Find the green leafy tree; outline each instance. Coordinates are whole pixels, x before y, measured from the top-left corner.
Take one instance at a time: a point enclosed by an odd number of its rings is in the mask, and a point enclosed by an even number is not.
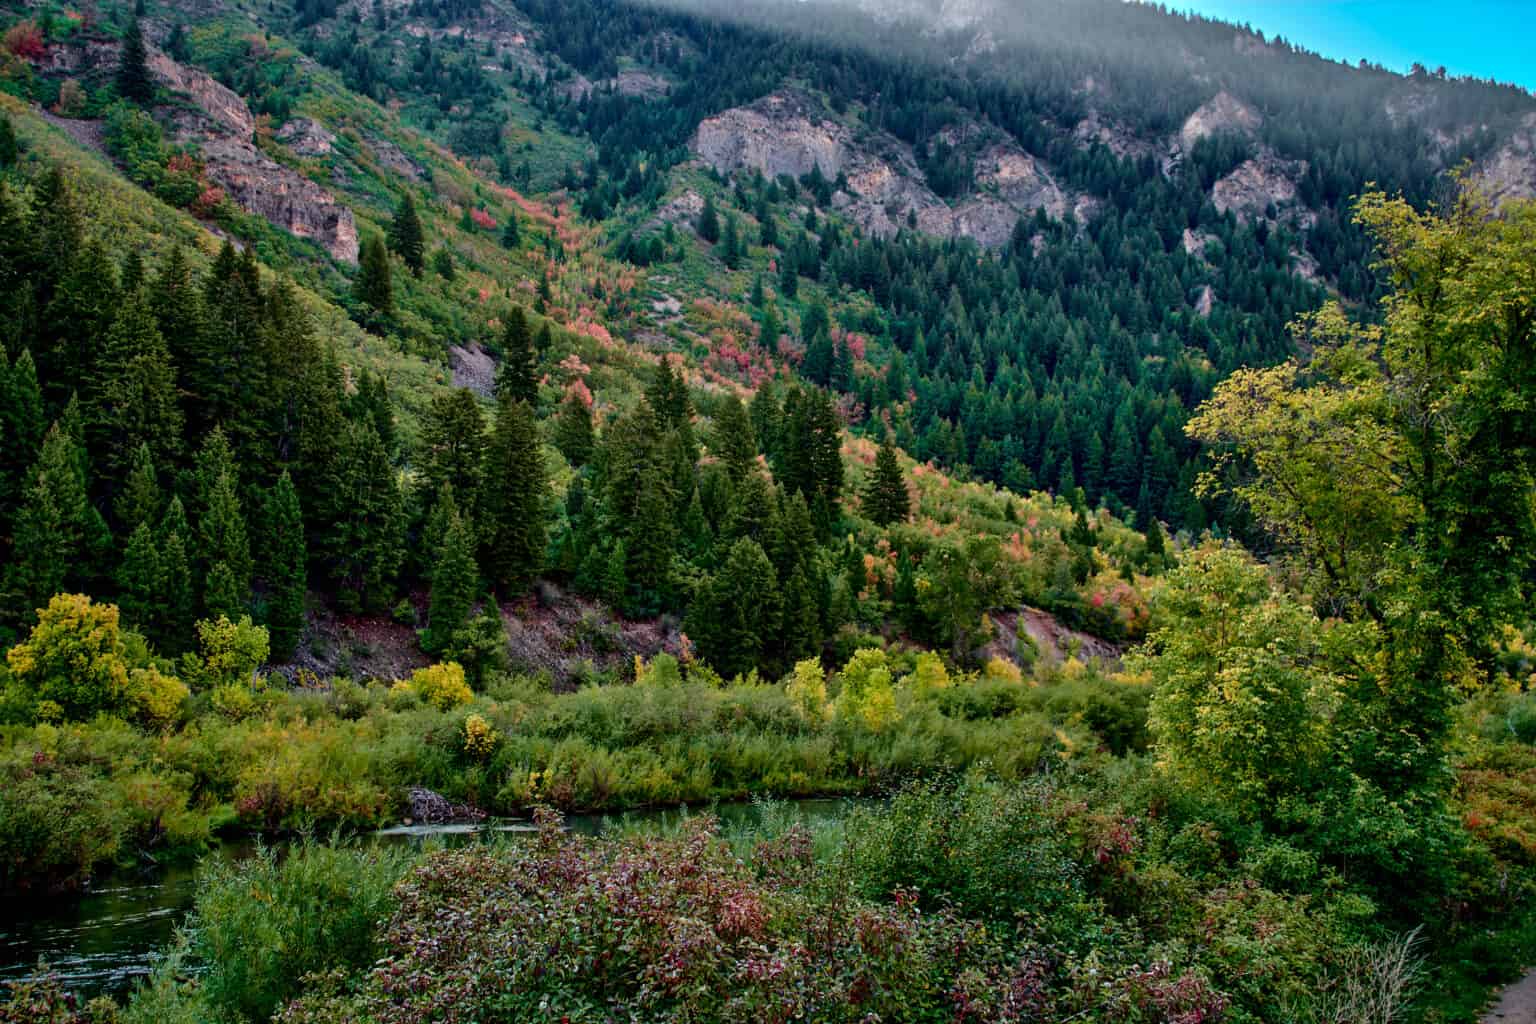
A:
[[[390,225],[388,240],[390,249],[399,255],[414,277],[420,277],[425,265],[425,247],[423,226],[411,192],[406,191],[402,196]]]
[[[88,596],[77,594],[57,594],[39,611],[38,620],[25,641],[11,648],[6,657],[13,676],[39,707],[38,712],[54,711],[71,720],[83,720],[116,709],[127,695],[129,680],[124,641],[119,625],[119,610],[113,605],[94,604]]]
[[[480,525],[483,532],[482,564],[493,581],[509,592],[521,592],[543,568],[547,538],[546,509],[551,498],[537,425],[531,408],[526,402],[501,400],[496,423],[487,452],[481,503]]]
[[[1281,798],[1313,789],[1330,765],[1331,721],[1341,689],[1323,648],[1322,628],[1312,611],[1274,586],[1265,569],[1236,547],[1209,546],[1195,552],[1169,576],[1158,603],[1159,627],[1129,664],[1132,671],[1147,671],[1155,687],[1149,720],[1160,761],[1193,785],[1252,815],[1272,809]]]
[[[910,514],[909,497],[906,482],[898,461],[894,446],[888,437],[881,445],[878,451],[875,464],[862,497],[862,508],[865,515],[878,525],[883,526],[906,521]]]
[[[893,724],[899,716],[895,700],[892,675],[885,652],[877,648],[864,648],[855,652],[840,674],[841,686],[835,705],[835,712],[839,719],[857,723],[872,731],[881,731]]]
[[[1404,201],[1373,192],[1360,200],[1356,219],[1380,239],[1384,273],[1391,284],[1380,324],[1359,325],[1334,303],[1298,324],[1310,361],[1235,373],[1189,423],[1189,432],[1228,459],[1227,487],[1281,544],[1324,606],[1378,638],[1380,657],[1363,654],[1344,701],[1356,771],[1392,793],[1440,787],[1456,689],[1488,678],[1502,623],[1521,620],[1528,605],[1536,529],[1529,505],[1536,474],[1536,280],[1509,270],[1536,262],[1536,203],[1516,201],[1494,216],[1483,196],[1469,189],[1441,213],[1418,213]]]

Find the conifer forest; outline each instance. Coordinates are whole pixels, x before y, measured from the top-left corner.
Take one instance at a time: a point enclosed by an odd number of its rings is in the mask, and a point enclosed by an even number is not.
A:
[[[0,1024],[827,1023],[870,1024],[1460,1024],[1536,1022],[1512,986],[1536,960],[1536,94],[1492,79],[1333,60],[1256,27],[1113,0],[0,0],[0,897]]]

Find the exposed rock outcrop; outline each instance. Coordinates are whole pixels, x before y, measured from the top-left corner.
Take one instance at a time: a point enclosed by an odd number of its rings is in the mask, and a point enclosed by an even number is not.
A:
[[[1073,128],[1073,139],[1081,146],[1090,147],[1095,143],[1103,143],[1115,157],[1123,159],[1136,159],[1155,153],[1156,147],[1124,126],[1105,118],[1096,111],[1092,111]]]
[[[490,399],[493,395],[496,367],[495,359],[476,342],[466,347],[455,345],[450,347],[449,354],[453,387],[466,388],[482,398]]]
[[[242,207],[299,237],[314,240],[339,262],[356,263],[360,244],[352,211],[314,182],[271,160],[248,143],[233,138],[209,138],[201,143],[208,178],[226,190],[232,200]]]
[[[255,121],[243,98],[204,72],[178,63],[161,51],[151,48],[149,55],[149,67],[154,76],[172,91],[184,95],[222,131],[237,138],[248,141],[253,137]]]
[[[306,117],[295,117],[286,122],[275,134],[278,141],[282,142],[299,155],[310,156],[323,156],[332,153],[337,137],[318,122]]]
[[[976,28],[996,16],[1001,5],[997,0],[859,0],[859,8],[865,13],[887,23],[912,22],[922,25],[928,32],[958,32]]]
[[[1221,91],[1191,114],[1180,129],[1178,140],[1183,151],[1187,153],[1202,139],[1221,133],[1254,134],[1262,123],[1262,117],[1255,109],[1225,91]]]
[[[694,153],[719,172],[727,174],[746,169],[757,169],[771,178],[784,173],[797,178],[818,167],[823,175],[832,180],[845,170],[851,158],[851,134],[846,127],[825,117],[816,101],[796,91],[783,91],[769,95],[749,105],[728,110],[702,121],[691,142]]]
[[[420,181],[424,177],[425,169],[396,145],[384,138],[369,138],[368,145],[380,163],[389,170],[415,181]]]
[[[701,159],[723,175],[752,169],[771,177],[786,175],[799,178],[817,169],[826,179],[846,182],[833,198],[833,206],[870,233],[886,237],[913,221],[920,231],[942,237],[967,236],[990,248],[1006,244],[1019,217],[1042,207],[1057,219],[1073,208],[1073,201],[1040,162],[1010,141],[995,142],[979,152],[975,167],[977,194],[952,207],[932,191],[909,146],[879,132],[859,132],[828,114],[816,99],[788,89],[704,120],[695,132],[691,148]],[[953,145],[984,137],[981,126],[969,125],[946,132],[944,138]],[[1079,203],[1075,209],[1087,215],[1094,206]]]
[[[1511,198],[1536,198],[1536,112],[1526,116],[1504,144],[1480,164],[1476,172],[1476,179],[1494,202],[1499,203]]]
[[[980,154],[975,167],[975,178],[978,185],[995,190],[1000,198],[1017,210],[1044,208],[1051,217],[1060,219],[1068,209],[1068,197],[1060,186],[1035,158],[1013,144],[991,146]]]
[[[360,249],[353,213],[322,187],[262,153],[252,142],[255,120],[242,98],[201,71],[177,63],[160,51],[151,51],[151,68],[162,82],[191,101],[197,113],[173,117],[179,141],[197,146],[204,160],[206,176],[242,208],[301,238],[315,240],[337,261],[355,264]],[[283,127],[296,126],[288,137],[297,152],[315,155],[329,152],[336,137],[311,119],[296,119]]]
[[[1271,205],[1278,214],[1296,205],[1297,191],[1294,178],[1301,173],[1297,167],[1279,159],[1266,151],[1256,158],[1246,161],[1214,184],[1211,191],[1212,201],[1219,213],[1233,212],[1241,221],[1247,222],[1265,217]]]
[[[671,82],[660,76],[640,69],[630,68],[621,70],[608,84],[621,95],[654,99],[664,96],[671,90]]]

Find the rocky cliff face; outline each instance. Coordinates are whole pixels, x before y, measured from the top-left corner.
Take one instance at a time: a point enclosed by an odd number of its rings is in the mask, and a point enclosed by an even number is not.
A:
[[[1304,166],[1281,160],[1265,150],[1258,157],[1246,161],[1214,184],[1211,191],[1212,201],[1219,213],[1233,212],[1240,221],[1248,222],[1268,216],[1272,207],[1276,218],[1294,211],[1298,197],[1295,181],[1305,170]]]
[[[255,130],[254,117],[241,97],[202,71],[179,64],[160,50],[151,49],[149,65],[153,75],[170,90],[185,96],[222,131],[240,138],[249,139]]]
[[[353,213],[322,187],[262,153],[252,141],[256,121],[242,98],[200,70],[181,65],[158,50],[151,51],[151,70],[166,87],[190,100],[194,110],[178,112],[173,119],[179,141],[195,145],[204,159],[206,176],[242,208],[299,237],[314,240],[339,262],[356,263],[360,249]],[[303,156],[328,153],[336,137],[313,120],[299,118],[287,123],[277,136]]]
[[[886,237],[914,220],[919,230],[942,237],[965,236],[991,248],[1007,242],[1019,217],[1042,207],[1058,219],[1075,204],[1040,162],[1010,141],[996,141],[982,148],[975,163],[976,194],[952,207],[932,191],[909,146],[878,132],[859,132],[829,115],[816,99],[788,89],[702,121],[692,140],[693,153],[722,175],[754,169],[771,178],[783,174],[798,178],[816,169],[831,181],[843,176],[847,185],[834,196],[833,205],[868,232]],[[981,131],[978,126],[970,126],[951,139]],[[1085,214],[1089,208],[1078,202],[1077,211]]]
[[[1178,143],[1186,154],[1202,139],[1221,133],[1233,133],[1252,136],[1262,124],[1262,117],[1255,109],[1223,90],[1200,107],[1186,119],[1179,133]]]
[[[1536,114],[1528,114],[1501,147],[1500,147],[1476,169],[1476,179],[1497,204],[1509,198],[1536,198]]]
[[[268,158],[250,144],[236,139],[215,137],[204,140],[201,145],[209,179],[225,189],[231,198],[242,207],[299,237],[314,240],[339,262],[357,263],[359,242],[354,219],[350,210],[317,184]]]

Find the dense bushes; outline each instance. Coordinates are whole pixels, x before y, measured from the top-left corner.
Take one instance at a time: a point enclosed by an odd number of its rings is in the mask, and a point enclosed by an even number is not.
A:
[[[521,678],[501,678],[476,696],[453,664],[435,667],[394,688],[337,681],[327,689],[287,690],[222,680],[246,677],[247,665],[212,641],[186,667],[204,688],[187,706],[190,724],[176,732],[147,732],[113,719],[11,728],[0,734],[0,773],[16,797],[0,806],[0,871],[8,885],[76,882],[93,866],[143,849],[199,851],[216,825],[268,831],[322,827],[373,828],[396,819],[408,787],[422,785],[495,813],[519,814],[540,803],[568,810],[598,810],[765,796],[787,797],[881,792],[943,770],[987,763],[1004,779],[1024,778],[1046,759],[1134,747],[1145,730],[1143,687],[1091,676],[1041,685],[970,676],[926,682],[907,656],[866,649],[810,694],[766,682],[716,685],[702,669],[685,676],[665,655],[643,669],[638,685],[610,685],[557,695]],[[879,715],[865,712],[871,678],[879,683]]]

